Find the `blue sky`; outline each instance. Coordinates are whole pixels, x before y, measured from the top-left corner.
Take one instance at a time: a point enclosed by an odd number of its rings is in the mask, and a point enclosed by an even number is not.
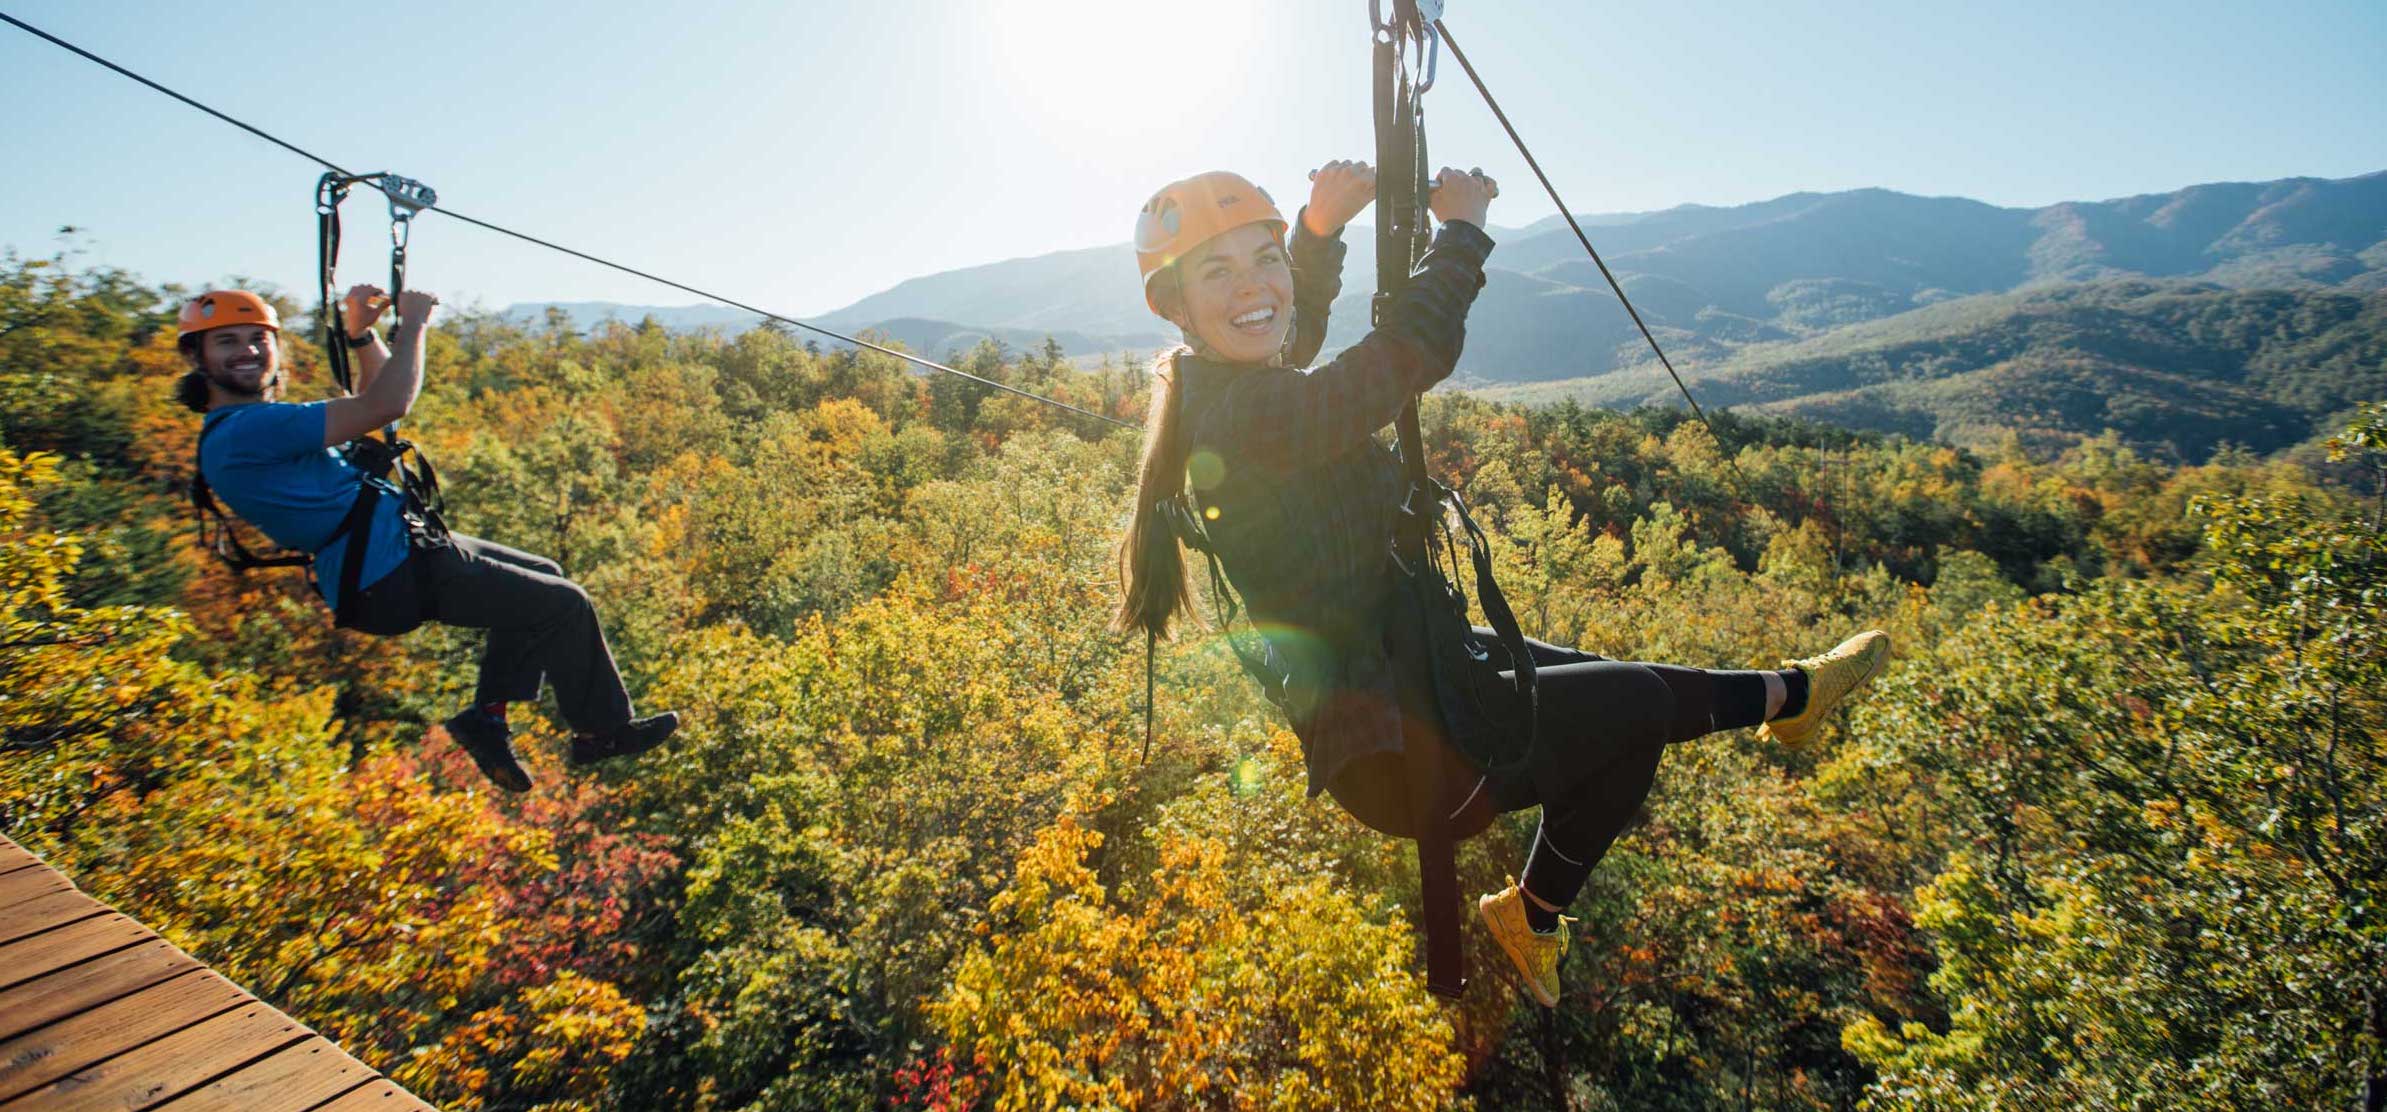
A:
[[[355,168],[395,170],[429,181],[454,208],[795,314],[820,314],[915,274],[1125,239],[1142,198],[1162,181],[1212,167],[1242,170],[1294,205],[1309,165],[1369,153],[1364,0],[1212,0],[1196,5],[1105,0],[568,2],[187,5],[139,0],[0,0],[1,9]],[[2202,181],[2351,176],[2387,168],[2387,3],[2297,2],[1716,3],[1449,1],[1446,18],[1576,210],[1611,211],[1747,202],[1794,191],[1878,186],[2020,206],[2158,192]],[[87,228],[88,259],[187,284],[244,274],[302,291],[312,282],[311,165],[2,24],[0,28],[0,246],[47,255],[61,223]],[[604,299],[676,305],[690,297],[429,216],[414,235],[413,282],[468,301]],[[1447,66],[1428,113],[1437,160],[1483,167],[1505,184],[1493,223],[1519,225],[1553,211],[1455,66]],[[379,207],[366,198],[350,205],[350,276],[379,272]]]

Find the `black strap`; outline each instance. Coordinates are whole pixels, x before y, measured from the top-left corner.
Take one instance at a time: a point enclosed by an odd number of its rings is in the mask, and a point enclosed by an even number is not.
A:
[[[1454,809],[1436,743],[1413,737],[1404,745],[1404,761],[1410,809],[1417,823],[1414,829],[1420,881],[1420,905],[1427,965],[1428,991],[1451,999],[1463,996],[1467,981],[1462,931],[1462,895],[1457,881],[1456,842],[1449,813]]]
[[[313,555],[287,549],[277,549],[274,555],[260,556],[251,551],[239,538],[231,517],[215,499],[204,473],[202,458],[205,439],[221,423],[220,419],[204,419],[194,452],[194,468],[190,489],[190,496],[197,522],[201,544],[236,572],[244,573],[257,568],[307,567],[312,565]]]
[[[191,498],[198,519],[201,543],[237,573],[262,568],[299,567],[311,570],[316,554],[282,548],[269,556],[258,556],[240,541],[231,516],[213,496],[200,461],[206,439],[223,421],[212,416],[203,422],[195,451]],[[317,545],[316,553],[346,538],[353,538],[343,562],[335,620],[337,624],[348,625],[361,571],[371,544],[370,520],[386,487],[370,474],[360,485],[360,492],[337,528]],[[396,492],[426,520],[426,530],[444,535],[445,527],[435,511],[420,505],[409,487]],[[403,474],[403,464],[393,458],[383,468],[396,465]],[[400,441],[400,452],[412,447]],[[357,449],[354,441],[342,451]]]
[[[344,627],[352,626],[361,586],[362,569],[371,546],[371,520],[382,494],[381,484],[369,479],[361,484],[359,493],[339,528],[326,543],[326,547],[342,536],[350,538],[343,557],[338,590],[338,600],[334,608],[335,624]]]
[[[1413,43],[1422,64],[1429,32],[1414,0],[1394,0],[1392,21],[1379,24],[1372,6],[1374,114],[1378,159],[1378,282],[1373,323],[1381,327],[1394,296],[1406,286],[1427,242],[1426,153],[1420,88],[1412,79],[1406,54]],[[1452,813],[1455,795],[1445,775],[1445,751],[1431,689],[1415,694],[1403,717],[1417,719],[1404,727],[1404,776],[1411,828],[1417,847],[1428,990],[1450,998],[1463,994],[1465,983]],[[1416,398],[1412,398],[1396,420],[1396,437],[1409,489],[1395,524],[1393,557],[1418,588],[1438,597],[1454,593],[1433,590],[1437,576],[1431,550],[1436,530],[1447,530],[1441,486],[1427,474]],[[1447,597],[1425,598],[1425,605],[1447,605]]]
[[[1454,490],[1437,482],[1442,503],[1448,506],[1462,527],[1477,586],[1477,600],[1506,653],[1514,679],[1514,689],[1526,712],[1525,746],[1528,751],[1538,745],[1538,668],[1518,621],[1494,575],[1492,559],[1485,534],[1469,512],[1462,497]],[[1463,596],[1456,601],[1464,614],[1466,603]],[[1443,536],[1448,537],[1447,519]]]
[[[318,220],[318,275],[325,333],[324,349],[334,380],[345,393],[355,394],[352,357],[347,344],[344,311],[336,296],[336,278],[342,235],[340,208],[352,186],[361,181],[376,185],[391,196],[390,296],[394,302],[405,289],[408,238],[413,208],[399,200],[402,194],[426,205],[434,195],[421,184],[386,173],[356,176],[327,171],[318,179],[316,205]],[[421,511],[435,533],[444,533],[444,503],[435,468],[414,444],[400,438],[394,425],[382,430],[377,438],[369,434],[343,447],[343,454],[374,478],[395,472],[394,480],[407,498],[409,509]],[[415,462],[411,468],[404,458],[411,454]]]
[[[1287,674],[1272,658],[1274,652],[1256,630],[1237,630],[1237,620],[1245,612],[1239,596],[1226,576],[1215,547],[1187,498],[1181,494],[1168,498],[1156,508],[1182,543],[1205,556],[1217,625],[1244,672],[1260,686],[1265,697],[1281,710],[1290,711]],[[1259,649],[1251,646],[1255,639],[1260,643]]]
[[[318,217],[318,266],[319,288],[326,338],[324,350],[333,380],[344,393],[354,394],[350,352],[345,342],[346,333],[341,305],[335,297],[335,279],[341,240],[340,207],[353,180],[341,174],[327,172],[318,179],[316,210]]]
[[[1157,634],[1147,625],[1146,678],[1144,707],[1145,731],[1141,763],[1148,764],[1154,729],[1153,719],[1156,684],[1156,666],[1155,657]]]

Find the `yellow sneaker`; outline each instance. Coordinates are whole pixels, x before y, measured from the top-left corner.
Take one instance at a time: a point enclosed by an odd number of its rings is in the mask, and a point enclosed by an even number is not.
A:
[[[1498,893],[1480,897],[1477,910],[1490,933],[1520,972],[1529,991],[1544,1008],[1556,1008],[1560,985],[1558,964],[1569,945],[1571,917],[1561,916],[1558,929],[1546,934],[1532,930],[1526,915],[1526,895],[1512,877],[1509,886]]]
[[[1841,702],[1883,670],[1892,655],[1888,634],[1874,629],[1849,638],[1825,654],[1810,658],[1783,662],[1783,668],[1796,668],[1806,673],[1810,685],[1806,702],[1799,714],[1763,723],[1758,730],[1759,737],[1790,744],[1802,743],[1813,735],[1824,717]]]

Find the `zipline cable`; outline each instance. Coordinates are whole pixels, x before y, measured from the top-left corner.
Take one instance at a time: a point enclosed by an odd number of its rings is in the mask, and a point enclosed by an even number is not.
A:
[[[435,205],[428,209],[469,224],[710,300],[735,307],[772,321],[799,328],[973,382],[1110,425],[1133,429],[1139,425],[963,371],[945,364],[756,307],[731,298]],[[344,167],[5,13],[0,11],[0,20],[344,176],[355,176]]]
[[[1698,419],[1720,446],[1721,438],[1643,319],[1558,192],[1444,23],[1438,19],[1432,23],[1442,42],[1446,44],[1558,209],[1560,214],[1594,262]],[[1728,454],[1726,459],[1738,474],[1738,466]]]
[[[4,12],[0,12],[0,20],[137,82],[309,160],[345,175],[351,173],[322,157],[206,105],[113,62],[22,21]]]

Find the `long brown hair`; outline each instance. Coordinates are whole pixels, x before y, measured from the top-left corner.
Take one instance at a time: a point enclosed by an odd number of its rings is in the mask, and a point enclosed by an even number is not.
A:
[[[1122,601],[1111,625],[1115,631],[1142,630],[1155,637],[1167,637],[1172,619],[1190,605],[1190,594],[1182,550],[1163,504],[1183,495],[1190,447],[1181,424],[1182,386],[1176,364],[1181,351],[1163,355],[1154,363],[1154,392],[1148,413],[1133,515],[1118,550]]]

